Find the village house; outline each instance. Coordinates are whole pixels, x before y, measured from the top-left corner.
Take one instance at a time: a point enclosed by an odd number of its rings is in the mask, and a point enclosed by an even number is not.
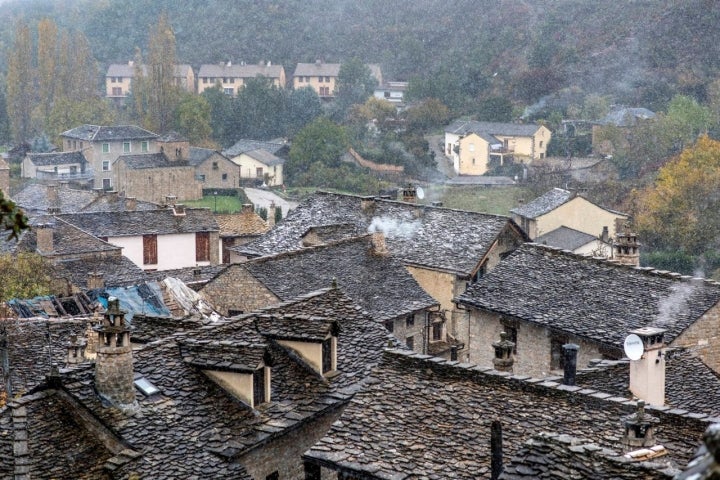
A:
[[[70,152],[79,151],[84,155],[88,163],[88,169],[94,173],[94,187],[108,190],[113,188],[113,168],[116,161],[121,155],[135,155],[139,153],[159,153],[159,147],[157,143],[158,135],[136,126],[98,126],[86,124],[64,132],[60,135],[64,152]]]
[[[594,480],[671,479],[692,458],[697,444],[714,419],[707,415],[662,407],[656,408],[592,389],[585,389],[558,381],[546,381],[482,367],[473,364],[430,358],[403,350],[386,350],[381,364],[374,370],[364,389],[356,395],[326,436],[305,453],[305,479],[312,480],[331,478],[394,479],[419,478],[447,478],[473,480],[481,478],[513,480],[571,478]]]
[[[133,60],[125,64],[110,64],[105,77],[106,97],[118,102],[123,102],[132,91],[132,82],[138,70]],[[174,74],[173,76],[175,85],[186,91],[193,93],[195,92],[195,75],[191,66],[186,64],[179,64],[174,66]],[[143,76],[147,76],[148,65],[139,66]]]
[[[314,63],[298,63],[293,76],[293,88],[298,89],[308,87],[312,88],[321,98],[329,99],[334,97],[341,64],[337,63],[325,63],[318,60]],[[376,64],[368,64],[367,66],[379,84],[383,83],[381,67]]]
[[[447,340],[445,320],[438,311],[439,304],[421,288],[400,262],[389,255],[381,233],[351,238],[300,250],[283,253],[229,266],[200,290],[221,314],[235,315],[263,308],[333,284],[351,298],[376,322],[385,326],[402,344],[421,353],[448,354],[453,343]]]
[[[87,171],[87,161],[83,154],[79,151],[74,151],[70,152],[34,153],[28,153],[23,160],[21,167],[21,177],[42,180],[88,180],[92,179],[92,173]]]
[[[399,108],[404,106],[404,96],[409,84],[408,82],[394,81],[387,81],[387,82],[378,86],[374,92],[374,97],[388,101]]]
[[[594,153],[605,156],[613,155],[617,149],[627,147],[629,135],[633,129],[645,122],[651,121],[656,117],[655,113],[645,108],[632,108],[621,106],[615,106],[604,118],[596,122],[592,126],[592,145]]]
[[[236,246],[240,246],[253,240],[265,233],[271,228],[270,223],[264,220],[255,212],[253,204],[243,204],[239,213],[231,214],[214,214],[220,230],[220,237],[222,245],[221,256],[223,264],[231,263],[232,253],[229,248]],[[268,219],[274,218],[274,212],[268,212]]]
[[[509,162],[520,162],[528,164],[535,160],[545,158],[548,144],[552,135],[551,131],[544,125],[482,122],[467,120],[457,120],[445,128],[445,136],[444,143],[446,156],[452,159],[455,172],[459,175],[484,175],[492,166],[501,166]]]
[[[250,140],[240,140],[222,153],[237,166],[240,183],[262,184],[268,186],[281,186],[284,182],[283,173],[284,159],[275,154],[286,150],[287,146],[284,142],[262,142]]]
[[[518,248],[491,271],[457,297],[459,307],[464,308],[469,328],[469,356],[461,359],[488,366],[493,363],[493,352],[485,347],[493,342],[504,331],[515,345],[515,373],[547,377],[562,368],[562,344],[573,343],[579,346],[578,365],[587,365],[593,358],[619,359],[624,356],[624,340],[633,331],[643,328],[659,328],[664,330],[664,342],[670,347],[685,347],[693,350],[700,359],[716,372],[720,372],[720,305],[720,285],[714,282],[683,276],[679,274],[625,265],[600,259],[581,256],[549,247],[527,243]]]
[[[380,359],[388,338],[383,326],[371,321],[337,289],[326,289],[269,310],[157,338],[138,349],[130,348],[134,333],[118,301],[110,299],[102,319],[86,337],[79,332],[51,338],[55,348],[45,355],[61,366],[53,369],[45,362],[25,375],[40,379],[31,391],[14,396],[0,412],[0,447],[0,476],[6,477],[22,471],[35,477],[116,479],[134,477],[160,479],[193,478],[301,478],[304,469],[300,455],[324,435]],[[21,343],[26,351],[43,350],[45,335],[26,335]],[[171,333],[175,324],[165,323]]]
[[[189,147],[188,163],[194,167],[195,171],[195,178],[200,184],[203,189],[225,189],[238,187],[239,170],[237,165],[218,151],[210,149],[195,147]]]
[[[101,212],[66,214],[57,215],[60,219],[113,245],[123,248],[123,254],[144,270],[166,270],[193,266],[214,265],[219,263],[219,230],[216,222],[208,209],[196,208],[187,208],[179,203],[169,208],[145,211]]]
[[[508,217],[444,208],[372,197],[317,192],[305,200],[271,230],[258,239],[232,250],[245,258],[257,257],[302,249],[307,245],[318,245],[329,241],[355,236],[360,232],[379,232],[384,234],[387,248],[391,256],[402,262],[421,287],[440,304],[440,311],[447,321],[445,335],[466,346],[459,351],[464,353],[469,343],[467,338],[469,326],[465,312],[457,309],[453,299],[466,290],[467,286],[493,269],[503,257],[528,239],[520,228]]]
[[[125,155],[118,157],[113,169],[114,188],[123,195],[154,203],[161,203],[169,196],[176,196],[178,201],[195,200],[203,198],[202,185],[196,178],[195,167],[187,160],[183,158],[170,158],[164,152],[149,154]]]
[[[576,192],[559,188],[555,188],[526,204],[521,205],[510,210],[513,219],[534,242],[539,237],[550,234],[558,228],[565,227],[585,233],[601,239],[605,243],[623,231],[623,225],[630,220],[627,214],[611,210],[597,205]],[[553,246],[561,247],[564,245],[555,245],[548,243]]]
[[[197,91],[199,95],[207,88],[219,87],[226,94],[232,96],[236,95],[249,79],[260,78],[266,79],[274,86],[280,88],[285,88],[286,84],[286,77],[284,69],[282,65],[274,65],[269,61],[266,63],[262,61],[257,64],[246,64],[242,62],[239,64],[234,64],[229,61],[225,63],[213,64],[205,64],[201,65],[198,73],[198,84]]]

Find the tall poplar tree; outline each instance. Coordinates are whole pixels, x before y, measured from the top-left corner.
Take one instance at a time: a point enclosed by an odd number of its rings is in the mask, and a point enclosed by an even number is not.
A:
[[[176,45],[174,33],[166,15],[162,14],[159,19],[158,24],[150,31],[148,47],[147,77],[148,97],[148,110],[150,123],[148,127],[153,131],[164,132],[171,128],[174,112],[179,100],[179,89],[175,84],[174,79],[176,59]]]
[[[43,119],[47,118],[51,110],[55,95],[54,89],[56,84],[58,44],[58,29],[55,23],[49,19],[43,19],[38,24],[37,68],[39,111]]]
[[[12,49],[9,53],[8,60],[7,91],[7,106],[8,114],[11,120],[11,126],[14,142],[19,143],[28,141],[32,136],[31,118],[33,109],[36,102],[34,83],[34,73],[32,65],[32,47],[30,29],[26,23],[19,21],[15,29],[15,37]]]

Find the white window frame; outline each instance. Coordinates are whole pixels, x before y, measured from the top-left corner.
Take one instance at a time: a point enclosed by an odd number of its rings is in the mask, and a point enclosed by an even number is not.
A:
[[[127,141],[128,142],[123,142],[122,146],[123,150],[123,153],[131,153],[131,142]]]

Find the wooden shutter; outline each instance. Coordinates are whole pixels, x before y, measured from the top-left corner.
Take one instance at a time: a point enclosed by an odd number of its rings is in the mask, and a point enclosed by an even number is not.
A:
[[[147,265],[148,264],[157,264],[157,235],[143,235],[143,263]]]
[[[196,235],[196,261],[210,261],[210,237],[209,232],[197,232]]]

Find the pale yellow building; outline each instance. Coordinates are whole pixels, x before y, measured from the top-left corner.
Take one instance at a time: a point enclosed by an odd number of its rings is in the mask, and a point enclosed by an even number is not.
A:
[[[284,88],[286,85],[286,75],[283,66],[279,65],[274,65],[270,62],[260,62],[257,64],[248,64],[242,63],[236,65],[229,62],[217,64],[202,64],[198,73],[198,81],[197,92],[202,93],[205,89],[219,86],[224,93],[232,96],[237,95],[239,89],[243,87],[248,79],[260,77],[269,79],[273,85],[279,88]]]
[[[597,205],[575,192],[557,188],[550,191],[529,203],[511,210],[512,218],[525,232],[532,240],[549,233],[563,226],[598,237],[614,238],[620,226],[627,222],[629,218],[627,214],[607,209]]]
[[[263,149],[254,149],[239,154],[230,158],[232,162],[239,167],[239,177],[241,182],[249,180],[253,180],[259,183],[263,183],[267,186],[280,186],[284,183],[283,172],[283,168],[285,160]]]
[[[307,87],[312,87],[321,98],[329,98],[334,97],[341,64],[337,63],[324,63],[318,60],[314,63],[298,63],[295,71],[293,75],[293,88],[296,89]],[[376,64],[367,64],[373,76],[377,79],[378,84],[382,84],[382,74],[380,66]]]
[[[130,61],[126,64],[113,64],[109,65],[106,75],[106,97],[118,100],[124,100],[132,90],[132,81],[136,73],[136,67],[133,61]],[[195,92],[195,75],[191,66],[186,64],[175,65],[174,77],[174,81],[176,85],[189,92]],[[147,75],[147,66],[142,64],[141,69],[143,75]]]
[[[525,163],[530,163],[534,160],[546,158],[547,147],[552,135],[549,129],[543,125],[529,124],[498,123],[460,120],[454,122],[445,129],[445,155],[452,159],[455,172],[460,175],[481,175],[487,172],[492,166],[503,165],[509,161],[521,161]]]

